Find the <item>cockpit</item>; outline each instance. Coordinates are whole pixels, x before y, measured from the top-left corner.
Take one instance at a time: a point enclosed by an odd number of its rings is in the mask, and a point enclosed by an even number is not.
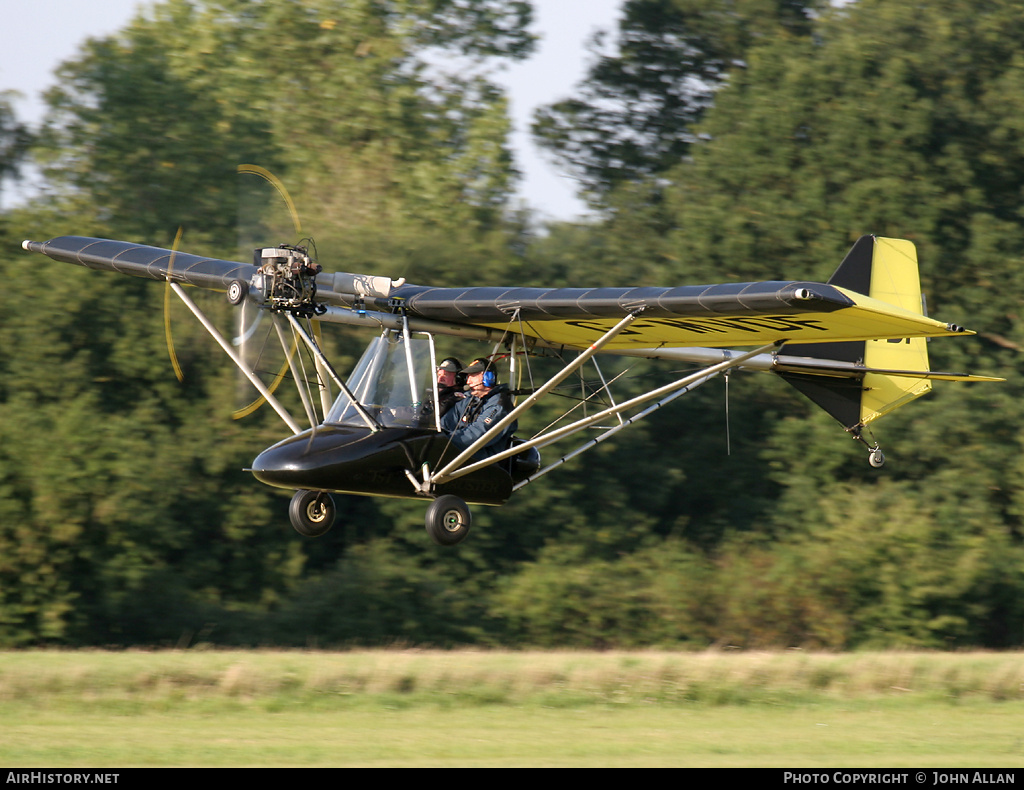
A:
[[[345,425],[365,425],[367,415],[381,427],[425,428],[440,431],[436,405],[438,397],[435,370],[436,362],[432,335],[425,333],[405,334],[398,331],[386,331],[370,343],[355,367],[347,383],[351,396],[344,392],[335,400],[324,422]]]

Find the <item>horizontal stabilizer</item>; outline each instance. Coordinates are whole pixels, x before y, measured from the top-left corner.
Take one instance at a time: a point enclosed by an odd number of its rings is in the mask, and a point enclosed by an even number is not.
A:
[[[980,382],[998,382],[1006,379],[960,372],[951,372],[912,370],[888,368],[871,368],[861,365],[826,359],[803,358],[786,355],[777,357],[773,370],[779,373],[794,373],[843,378],[858,378],[868,373],[881,374],[900,377],[947,381]]]

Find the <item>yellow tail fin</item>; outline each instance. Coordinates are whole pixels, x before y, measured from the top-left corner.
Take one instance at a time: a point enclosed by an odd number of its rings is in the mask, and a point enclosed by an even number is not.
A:
[[[923,338],[894,340],[877,340],[816,344],[786,344],[781,352],[790,360],[797,357],[840,363],[831,371],[821,368],[802,371],[796,366],[780,375],[834,417],[848,430],[857,434],[864,425],[930,391],[932,382],[927,378],[919,379],[907,374],[916,371],[928,373],[927,341]],[[924,314],[915,246],[909,241],[863,235],[854,245],[828,282],[833,285],[871,297],[919,314]],[[891,375],[886,371],[901,371],[900,375]],[[839,369],[839,365],[848,366],[846,371]]]
[[[868,296],[920,314],[924,314],[915,244],[905,240],[874,237]],[[863,425],[929,392],[932,386],[930,380],[868,372],[863,379],[859,422]],[[870,340],[865,342],[864,367],[928,372],[929,367],[926,338],[908,338],[900,340]]]

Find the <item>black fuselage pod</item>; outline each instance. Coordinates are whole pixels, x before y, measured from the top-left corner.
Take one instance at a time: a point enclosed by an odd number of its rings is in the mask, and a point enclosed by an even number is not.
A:
[[[448,435],[427,429],[415,428],[384,428],[373,432],[368,427],[345,425],[320,425],[315,432],[307,431],[286,439],[263,451],[253,462],[251,471],[258,480],[272,486],[290,489],[305,489],[364,495],[409,498],[423,498],[410,481],[406,469],[419,479],[424,462],[433,470],[455,457],[456,451],[448,446]],[[511,496],[513,480],[505,470],[496,465],[486,467],[436,487],[434,495],[453,494],[473,504],[501,505]]]

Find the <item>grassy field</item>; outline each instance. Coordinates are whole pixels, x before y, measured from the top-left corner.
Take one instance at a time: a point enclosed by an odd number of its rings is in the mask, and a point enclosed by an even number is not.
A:
[[[0,653],[0,765],[13,767],[254,766],[616,766],[939,767],[1007,768],[1024,766],[1024,656],[1013,653],[870,653],[835,655],[802,653],[520,652],[382,650],[345,652],[205,651],[160,652],[34,651]]]

